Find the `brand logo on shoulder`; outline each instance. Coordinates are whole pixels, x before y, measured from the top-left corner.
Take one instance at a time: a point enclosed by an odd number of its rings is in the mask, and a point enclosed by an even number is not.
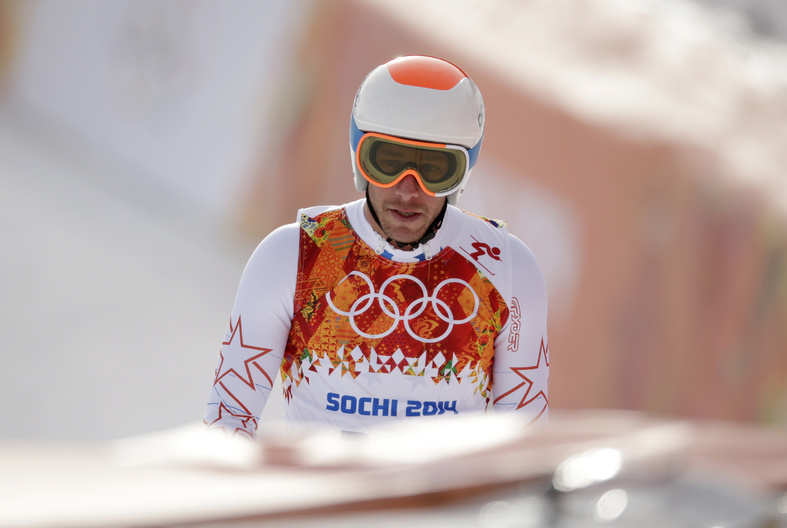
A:
[[[517,352],[519,347],[519,339],[521,328],[521,311],[518,299],[517,297],[512,297],[511,310],[510,308],[511,323],[507,350],[513,352]]]

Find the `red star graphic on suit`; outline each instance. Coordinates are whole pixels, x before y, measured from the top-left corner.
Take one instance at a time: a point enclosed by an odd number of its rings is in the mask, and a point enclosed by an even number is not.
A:
[[[527,387],[516,409],[520,409],[531,404],[541,396],[544,401],[544,406],[534,419],[534,421],[544,413],[548,408],[549,404],[547,394],[547,388],[548,376],[533,376],[529,377],[524,373],[527,371],[535,371],[536,374],[542,368],[549,367],[548,345],[545,345],[542,338],[537,362],[534,366],[526,367],[511,367],[511,370],[524,380],[524,381],[513,388],[496,399],[495,403],[525,386]],[[531,398],[531,392],[536,392]]]
[[[236,427],[235,431],[233,431],[233,434],[239,434],[254,439],[253,432],[257,427],[257,420],[251,415],[240,413],[233,413],[228,407],[221,403],[219,409],[217,418],[208,424],[207,425],[207,429],[212,429],[217,422],[221,423],[225,413],[226,413],[240,419],[241,427]]]
[[[252,389],[255,389],[254,377],[255,371],[259,371],[267,380],[270,388],[274,385],[271,378],[256,361],[258,359],[271,351],[271,349],[253,346],[245,344],[243,338],[241,317],[239,316],[235,327],[230,323],[231,336],[228,341],[223,342],[220,354],[220,363],[215,376],[214,385],[231,372]]]

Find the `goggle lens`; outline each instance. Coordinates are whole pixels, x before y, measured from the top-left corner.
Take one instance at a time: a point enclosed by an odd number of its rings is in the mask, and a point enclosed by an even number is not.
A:
[[[469,156],[464,147],[414,141],[373,133],[367,133],[360,140],[357,151],[357,162],[364,177],[370,182],[381,187],[391,187],[410,173],[415,176],[424,192],[433,196],[443,196],[449,194],[463,179],[467,172]]]

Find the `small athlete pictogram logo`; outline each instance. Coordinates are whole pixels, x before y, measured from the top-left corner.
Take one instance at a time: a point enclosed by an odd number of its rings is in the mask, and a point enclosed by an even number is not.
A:
[[[488,244],[476,241],[471,245],[476,251],[470,254],[470,257],[477,261],[478,261],[478,258],[486,254],[493,259],[497,261],[501,260],[499,256],[501,251],[498,247],[490,247]]]
[[[463,251],[479,265],[491,275],[495,275],[495,273],[486,266],[481,263],[480,259],[485,256],[490,258],[495,261],[499,262],[503,261],[500,256],[501,252],[500,248],[479,241],[471,236],[473,240],[471,246],[474,251],[470,251],[460,246],[460,249]]]

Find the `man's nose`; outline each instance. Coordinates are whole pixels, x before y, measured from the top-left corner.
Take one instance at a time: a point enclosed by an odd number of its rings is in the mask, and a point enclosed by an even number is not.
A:
[[[400,182],[396,186],[397,191],[400,195],[405,196],[417,195],[423,192],[416,178],[417,178],[416,174],[412,171],[409,171]]]

